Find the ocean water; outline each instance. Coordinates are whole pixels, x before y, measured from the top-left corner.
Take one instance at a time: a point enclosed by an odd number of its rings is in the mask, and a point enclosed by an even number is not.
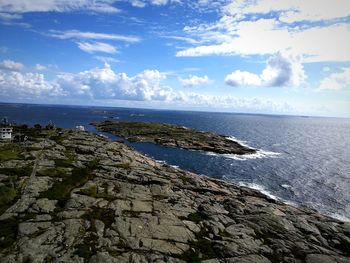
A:
[[[10,121],[32,125],[39,123],[45,126],[51,119],[58,127],[67,128],[73,128],[77,125],[84,125],[86,129],[92,132],[98,132],[89,124],[94,121],[115,120],[141,121],[170,123],[205,131],[210,131],[225,135],[244,144],[259,150],[256,154],[250,156],[220,155],[196,151],[189,151],[161,146],[148,143],[127,143],[131,146],[153,158],[195,173],[225,180],[257,189],[271,197],[296,205],[305,205],[315,209],[320,212],[346,221],[350,221],[350,119],[309,117],[278,116],[242,114],[174,111],[95,107],[63,106],[31,105],[19,104],[0,104],[0,117],[7,116]]]

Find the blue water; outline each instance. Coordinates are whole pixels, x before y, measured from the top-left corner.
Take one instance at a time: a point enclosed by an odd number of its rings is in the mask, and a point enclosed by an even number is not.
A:
[[[176,124],[204,131],[209,131],[232,136],[250,146],[260,150],[256,158],[238,158],[238,156],[228,156],[212,155],[202,152],[168,148],[147,143],[130,143],[133,147],[151,157],[196,173],[226,180],[258,189],[266,194],[296,205],[307,205],[325,214],[345,220],[350,220],[350,119],[280,116],[222,113],[194,112],[94,107],[31,105],[17,104],[0,104],[0,116],[7,116],[11,121],[33,125],[37,123],[44,125],[51,120],[58,126],[64,128],[72,128],[78,125],[84,125],[87,130],[97,132],[89,123],[96,121],[100,121],[108,119],[161,122]]]

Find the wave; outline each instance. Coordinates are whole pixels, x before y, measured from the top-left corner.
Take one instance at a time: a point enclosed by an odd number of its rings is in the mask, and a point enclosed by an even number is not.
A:
[[[239,182],[238,181],[238,185],[241,186],[247,187],[258,191],[269,197],[274,200],[284,201],[282,199],[274,195],[270,192],[263,186],[255,183]]]
[[[333,213],[327,213],[327,215],[340,221],[345,222],[350,222],[350,218],[339,214]]]
[[[281,198],[274,195],[270,192],[263,186],[255,183],[239,182],[238,181],[238,185],[241,186],[248,187],[248,188],[256,190],[271,198],[272,199],[282,202],[285,204],[290,205],[296,207],[300,207],[300,204],[296,203],[292,201]],[[350,222],[350,218],[341,214],[331,213],[317,209],[315,210],[317,210],[322,214],[338,220],[344,222]],[[292,186],[288,185],[288,189]],[[312,203],[311,206],[309,207],[312,207]]]
[[[233,136],[229,136],[227,137],[226,138],[226,139],[236,142],[242,145],[243,146],[250,148],[253,148],[249,146],[247,142],[248,141],[244,141],[237,138]]]
[[[281,155],[281,153],[269,151],[261,150],[263,149],[260,149],[256,150],[256,153],[252,154],[239,155],[235,154],[219,154],[211,153],[208,155],[216,155],[221,156],[232,159],[242,161],[250,159],[272,158],[276,158]],[[243,146],[253,149],[253,147],[249,146],[247,142],[247,141],[240,140],[233,136],[228,136],[230,137],[225,137],[229,140],[234,141],[242,145]]]
[[[251,159],[271,158],[278,158],[281,154],[281,153],[269,151],[261,150],[257,150],[256,153],[252,154],[239,155],[237,154],[220,154],[211,152],[207,152],[204,154],[212,156],[216,156],[220,157],[221,156],[227,158],[236,160],[243,161]]]

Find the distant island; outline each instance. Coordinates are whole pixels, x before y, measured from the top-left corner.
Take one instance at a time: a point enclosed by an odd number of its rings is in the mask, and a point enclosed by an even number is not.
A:
[[[191,173],[154,161],[122,143],[109,141],[95,134],[75,130],[57,129],[51,126],[30,128],[25,125],[13,128],[14,135],[18,133],[26,136],[26,140],[20,140],[16,143],[8,141],[0,141],[0,263],[21,262],[171,262],[177,263],[196,262],[244,262],[248,263],[297,262],[317,263],[322,262],[350,262],[350,224],[322,215],[311,209],[287,205],[272,199],[255,190]]]
[[[120,137],[122,137],[132,142],[148,142],[170,147],[176,147],[191,150],[199,150],[221,154],[235,154],[239,155],[256,153],[256,150],[242,145],[235,141],[229,139],[225,136],[209,132],[203,132],[188,128],[171,124],[157,123],[143,122],[109,121],[105,121],[100,123],[93,123],[94,126],[101,131],[109,132]]]

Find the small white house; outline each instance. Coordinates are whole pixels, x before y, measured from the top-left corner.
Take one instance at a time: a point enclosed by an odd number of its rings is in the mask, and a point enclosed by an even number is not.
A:
[[[12,134],[13,128],[9,127],[0,127],[0,139],[5,140],[11,140],[12,138]]]
[[[76,128],[76,130],[81,131],[85,131],[85,127],[82,125],[78,125],[74,128]]]

